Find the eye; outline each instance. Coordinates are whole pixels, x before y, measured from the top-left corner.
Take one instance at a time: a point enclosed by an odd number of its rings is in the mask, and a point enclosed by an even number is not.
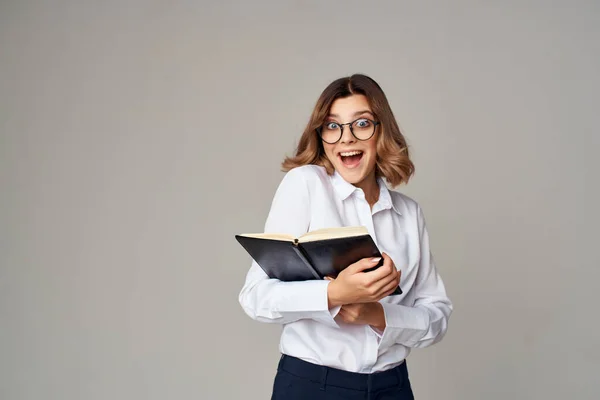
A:
[[[325,129],[330,130],[334,130],[339,128],[339,125],[335,122],[329,122],[325,124]]]
[[[371,123],[368,119],[360,119],[356,121],[355,124],[357,127],[364,128],[369,127]]]

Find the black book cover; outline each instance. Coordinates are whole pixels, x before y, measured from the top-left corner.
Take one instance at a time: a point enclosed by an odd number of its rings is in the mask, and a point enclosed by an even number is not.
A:
[[[322,279],[326,276],[336,277],[344,269],[362,258],[381,257],[381,253],[369,234],[356,236],[341,237],[302,242],[296,239],[292,241],[267,238],[259,238],[240,235],[235,236],[237,240],[270,278],[274,278],[283,281],[298,281],[316,279]],[[373,270],[384,264],[382,259],[379,264],[367,271]],[[397,295],[402,293],[399,286],[393,294]]]

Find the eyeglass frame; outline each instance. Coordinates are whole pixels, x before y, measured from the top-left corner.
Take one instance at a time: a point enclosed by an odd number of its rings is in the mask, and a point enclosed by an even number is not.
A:
[[[322,128],[325,123],[321,124],[319,127],[315,128],[315,130],[319,137],[322,141],[328,144],[335,144],[339,142],[343,136],[344,130],[344,125],[348,125],[352,136],[361,141],[366,141],[372,138],[374,135],[378,125],[382,124],[380,121],[376,121],[371,119],[362,117],[363,118],[358,118],[348,123],[341,124],[334,121],[329,121],[335,123],[340,126],[340,135],[338,139],[334,142],[329,142],[323,139],[321,134]],[[367,120],[373,124],[373,132],[369,137],[365,139],[361,139],[356,136],[353,131],[352,125],[359,120]]]

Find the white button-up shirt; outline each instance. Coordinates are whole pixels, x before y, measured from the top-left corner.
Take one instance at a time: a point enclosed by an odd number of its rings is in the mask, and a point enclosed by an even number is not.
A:
[[[308,165],[291,169],[283,178],[275,194],[263,231],[270,233],[285,233],[298,236],[315,229],[359,225],[365,226],[380,250],[388,254],[402,274],[400,284],[403,294],[388,297],[380,300],[384,310],[386,325],[384,332],[378,332],[368,325],[347,324],[335,317],[340,308],[328,309],[327,288],[329,281],[323,280],[284,282],[269,278],[253,260],[239,295],[239,302],[246,313],[257,321],[282,324],[283,328],[279,347],[281,352],[317,364],[354,372],[369,373],[389,369],[403,362],[412,348],[425,347],[437,342],[445,335],[452,306],[431,255],[428,235],[422,211],[418,204],[406,195],[388,189],[383,179],[379,178],[380,196],[371,210],[362,190],[347,182],[336,171],[332,177],[321,166]]]

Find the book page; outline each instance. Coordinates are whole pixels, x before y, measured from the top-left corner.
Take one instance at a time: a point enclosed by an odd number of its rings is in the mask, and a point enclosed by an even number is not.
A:
[[[240,234],[239,236],[249,237],[253,238],[266,239],[274,240],[287,241],[293,242],[295,239],[293,236],[285,234],[271,233],[255,233],[253,234]]]
[[[367,228],[363,226],[353,226],[351,227],[346,227],[326,228],[312,231],[307,233],[303,235],[299,238],[299,242],[305,242],[329,239],[338,238],[367,235],[369,234]]]

